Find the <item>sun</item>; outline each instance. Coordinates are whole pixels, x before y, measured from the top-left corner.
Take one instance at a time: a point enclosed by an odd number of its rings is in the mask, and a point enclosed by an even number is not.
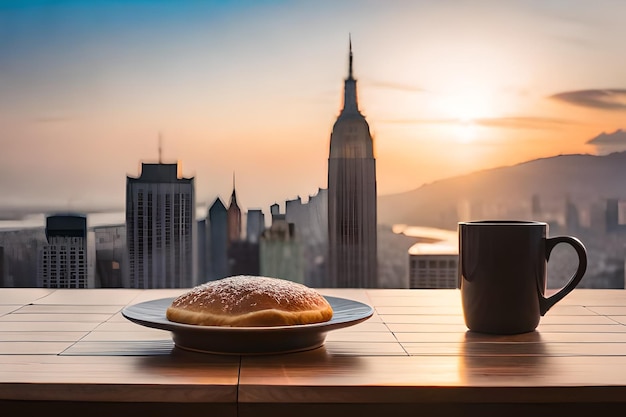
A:
[[[473,119],[465,119],[463,120],[459,120],[455,126],[454,125],[456,141],[463,144],[473,143],[478,137],[478,126]]]
[[[442,118],[453,127],[456,141],[460,143],[470,143],[475,141],[479,137],[480,120],[494,117],[496,113],[493,97],[486,91],[476,87],[472,88],[459,89],[441,94],[437,103],[437,108]]]

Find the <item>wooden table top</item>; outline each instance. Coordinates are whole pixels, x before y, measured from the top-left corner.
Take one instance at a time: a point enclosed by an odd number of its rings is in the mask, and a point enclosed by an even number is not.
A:
[[[535,332],[509,336],[494,336],[468,332],[464,324],[459,290],[357,289],[319,289],[321,293],[365,302],[375,308],[375,315],[363,323],[329,332],[323,347],[306,352],[259,356],[215,355],[185,351],[175,347],[169,332],[138,325],[121,316],[123,307],[145,301],[178,295],[186,290],[143,290],[117,289],[69,290],[2,288],[0,292],[0,409],[12,411],[79,411],[101,416],[121,410],[139,411],[150,410],[151,415],[169,415],[182,409],[212,411],[222,415],[343,415],[357,412],[361,415],[415,415],[419,411],[429,415],[464,415],[475,410],[485,415],[522,415],[552,406],[575,416],[602,411],[604,407],[626,407],[626,290],[576,289],[546,314]]]

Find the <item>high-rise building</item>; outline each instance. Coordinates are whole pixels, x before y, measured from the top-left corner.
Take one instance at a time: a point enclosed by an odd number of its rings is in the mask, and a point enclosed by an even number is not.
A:
[[[260,273],[262,275],[280,278],[305,284],[304,263],[302,245],[296,235],[295,228],[293,223],[288,223],[284,214],[274,214],[272,217],[272,223],[270,227],[265,230],[260,240]]]
[[[94,288],[94,283],[90,282],[87,259],[87,221],[85,215],[77,214],[58,214],[47,216],[45,232],[47,243],[42,246],[39,251],[37,276],[38,286],[45,288]]]
[[[228,257],[229,275],[259,275],[260,271],[259,258],[259,243],[254,243],[244,240],[231,242],[228,248]]]
[[[5,259],[4,252],[4,247],[0,245],[0,287],[2,287],[9,286],[5,282],[5,264],[4,257]]]
[[[197,232],[197,273],[199,282],[204,283],[209,279],[208,276],[209,260],[210,258],[208,248],[208,238],[207,233],[208,225],[206,217],[205,219],[201,219],[196,222]]]
[[[416,289],[445,289],[458,288],[458,248],[452,244],[442,243],[416,243],[409,251],[409,288]]]
[[[620,229],[619,216],[619,200],[615,198],[610,198],[606,200],[605,218],[606,216],[606,232],[615,232]]]
[[[32,228],[25,228],[5,230],[0,230],[0,246],[3,247],[4,259],[4,281],[3,285],[6,287],[38,287],[38,266],[39,252],[42,247],[48,243],[45,234],[45,227],[34,227]]]
[[[567,233],[576,235],[575,234],[579,233],[581,228],[580,221],[580,214],[577,206],[575,202],[567,194],[565,204],[565,221],[564,227]]]
[[[264,214],[261,209],[251,209],[247,211],[246,220],[246,240],[252,243],[258,243],[261,235],[265,229],[265,218]]]
[[[233,178],[233,189],[230,200],[229,205],[227,212],[228,230],[228,244],[241,240],[241,234],[242,230],[241,221],[242,220],[241,211],[240,207],[238,206],[236,193],[234,175]]]
[[[227,224],[228,240],[227,245],[228,275],[259,275],[259,245],[258,241],[244,239],[242,235],[242,212],[238,204],[235,185],[235,179],[233,175],[233,189],[227,211]]]
[[[131,288],[184,288],[196,286],[196,268],[195,255],[196,235],[194,178],[178,178],[178,164],[142,163],[141,173],[138,178],[127,177],[126,214],[126,225],[129,266],[129,279]]]
[[[96,260],[95,265],[96,287],[105,288],[123,288],[128,287],[126,237],[126,228],[124,224],[118,225],[106,225],[94,227],[95,255]]]
[[[328,197],[327,189],[320,189],[316,195],[310,195],[307,202],[303,203],[300,198],[285,201],[285,217],[287,222],[294,224],[297,235],[302,248],[304,266],[305,284],[312,287],[320,287],[326,285],[327,272],[326,271],[328,251]]]
[[[348,78],[345,80],[343,108],[332,129],[328,165],[328,241],[329,245],[328,268],[328,281],[324,284],[330,287],[377,287],[377,211],[376,162],[374,157],[373,142],[367,121],[358,109],[356,83],[353,74],[353,63],[352,46],[350,41]]]
[[[214,280],[223,278],[229,275],[227,250],[228,244],[228,223],[227,210],[219,196],[210,207],[208,213],[208,220],[209,252],[210,256],[209,263],[209,280]]]

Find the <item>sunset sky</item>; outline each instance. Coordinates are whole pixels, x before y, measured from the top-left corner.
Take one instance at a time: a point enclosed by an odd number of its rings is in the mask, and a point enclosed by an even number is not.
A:
[[[124,207],[126,175],[138,176],[140,162],[157,162],[161,134],[163,162],[182,161],[182,174],[195,177],[198,204],[210,204],[218,195],[227,202],[235,173],[239,203],[243,209],[262,208],[267,214],[270,204],[301,196],[304,200],[326,186],[328,147],[332,126],[341,108],[343,83],[347,74],[349,33],[352,41],[360,107],[374,135],[379,195],[409,190],[441,178],[558,154],[591,153],[626,149],[626,91],[626,2],[620,0],[428,1],[0,1],[0,208],[48,204],[63,208]]]

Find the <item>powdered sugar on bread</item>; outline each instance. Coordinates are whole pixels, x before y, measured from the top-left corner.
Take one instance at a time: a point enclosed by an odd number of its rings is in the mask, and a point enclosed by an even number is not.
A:
[[[176,298],[168,309],[166,315],[169,320],[189,324],[231,326],[274,326],[317,323],[332,319],[332,308],[323,296],[313,289],[301,284],[276,278],[256,276],[239,275],[209,282],[196,287]]]

